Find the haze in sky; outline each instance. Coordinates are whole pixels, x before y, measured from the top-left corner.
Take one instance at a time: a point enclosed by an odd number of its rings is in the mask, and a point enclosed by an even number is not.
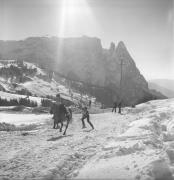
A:
[[[173,0],[0,0],[0,40],[18,40],[33,36],[43,36],[78,37],[84,35],[101,38],[103,48],[109,48],[110,42],[115,42],[116,44],[120,41],[124,41],[127,48],[134,60],[141,73],[145,76],[146,79],[152,79],[167,78],[174,79],[174,21]]]

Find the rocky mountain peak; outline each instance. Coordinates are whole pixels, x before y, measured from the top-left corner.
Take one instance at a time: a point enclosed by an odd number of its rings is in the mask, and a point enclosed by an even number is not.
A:
[[[20,41],[10,42],[0,42],[0,55],[1,59],[7,59],[11,58],[21,60],[37,63],[42,67],[48,70],[51,70],[60,74],[74,81],[79,81],[87,85],[84,90],[88,92],[97,97],[99,101],[103,102],[104,104],[111,105],[114,97],[118,97],[119,99],[121,72],[120,59],[123,59],[124,63],[122,71],[122,87],[122,92],[123,102],[126,104],[134,104],[148,100],[152,99],[154,97],[148,89],[148,85],[146,81],[137,68],[133,59],[129,53],[124,43],[121,40],[116,47],[114,42],[112,42],[109,49],[104,49],[101,44],[100,38],[83,36],[84,37],[72,38],[32,38],[30,42],[26,39],[21,44]],[[59,44],[60,40],[62,47],[60,52]]]
[[[126,49],[126,47],[123,41],[121,41],[119,42],[117,47],[121,48]]]
[[[120,41],[117,46],[116,49],[116,53],[120,55],[127,55],[128,54],[130,56],[128,51],[123,41]]]
[[[116,61],[119,62],[122,60],[123,60],[125,64],[128,64],[126,65],[133,67],[131,68],[136,69],[136,65],[127,48],[123,41],[120,41],[117,46],[115,52],[114,56],[115,56]]]
[[[115,48],[115,43],[113,42],[111,42],[109,50],[110,53],[113,54],[115,50],[116,46]]]

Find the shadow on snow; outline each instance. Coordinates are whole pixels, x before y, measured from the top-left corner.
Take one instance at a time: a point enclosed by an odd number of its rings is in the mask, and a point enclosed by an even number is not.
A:
[[[53,137],[47,140],[48,141],[56,141],[62,139],[63,138],[70,137],[74,136],[71,134],[69,135],[62,135],[57,137]]]

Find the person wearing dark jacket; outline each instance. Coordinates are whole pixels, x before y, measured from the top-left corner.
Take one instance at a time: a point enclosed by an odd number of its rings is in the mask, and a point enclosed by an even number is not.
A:
[[[90,99],[89,101],[89,109],[91,107],[91,103],[92,103]]]
[[[121,115],[121,109],[122,105],[121,101],[118,105],[119,110],[118,114],[119,112]]]
[[[86,128],[84,120],[87,119],[87,121],[92,128],[93,130],[94,128],[94,127],[90,120],[89,111],[88,113],[87,107],[84,107],[82,110],[82,119],[81,117],[82,123],[82,129],[85,128]]]
[[[117,102],[115,101],[113,105],[112,113],[113,112],[117,113],[116,112],[117,106]]]
[[[66,108],[64,104],[62,103],[61,98],[59,93],[57,96],[56,94],[56,102],[53,103],[50,110],[50,114],[53,114],[54,124],[53,128],[56,129],[54,128],[59,128],[59,127],[58,123],[62,121],[62,117],[64,120],[65,115],[66,117],[68,113]]]

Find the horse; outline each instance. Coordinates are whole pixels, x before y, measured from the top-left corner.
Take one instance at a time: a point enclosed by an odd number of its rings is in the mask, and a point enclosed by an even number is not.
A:
[[[63,135],[66,135],[66,131],[70,122],[72,118],[72,112],[70,108],[67,108],[63,105],[65,104],[59,104],[53,103],[53,105],[52,105],[50,110],[50,114],[53,114],[54,124],[53,128],[55,129],[56,127],[59,128],[59,124],[58,126],[59,122],[61,124],[60,131],[61,132],[62,132],[63,124],[64,121],[66,121],[66,127],[64,132]]]

